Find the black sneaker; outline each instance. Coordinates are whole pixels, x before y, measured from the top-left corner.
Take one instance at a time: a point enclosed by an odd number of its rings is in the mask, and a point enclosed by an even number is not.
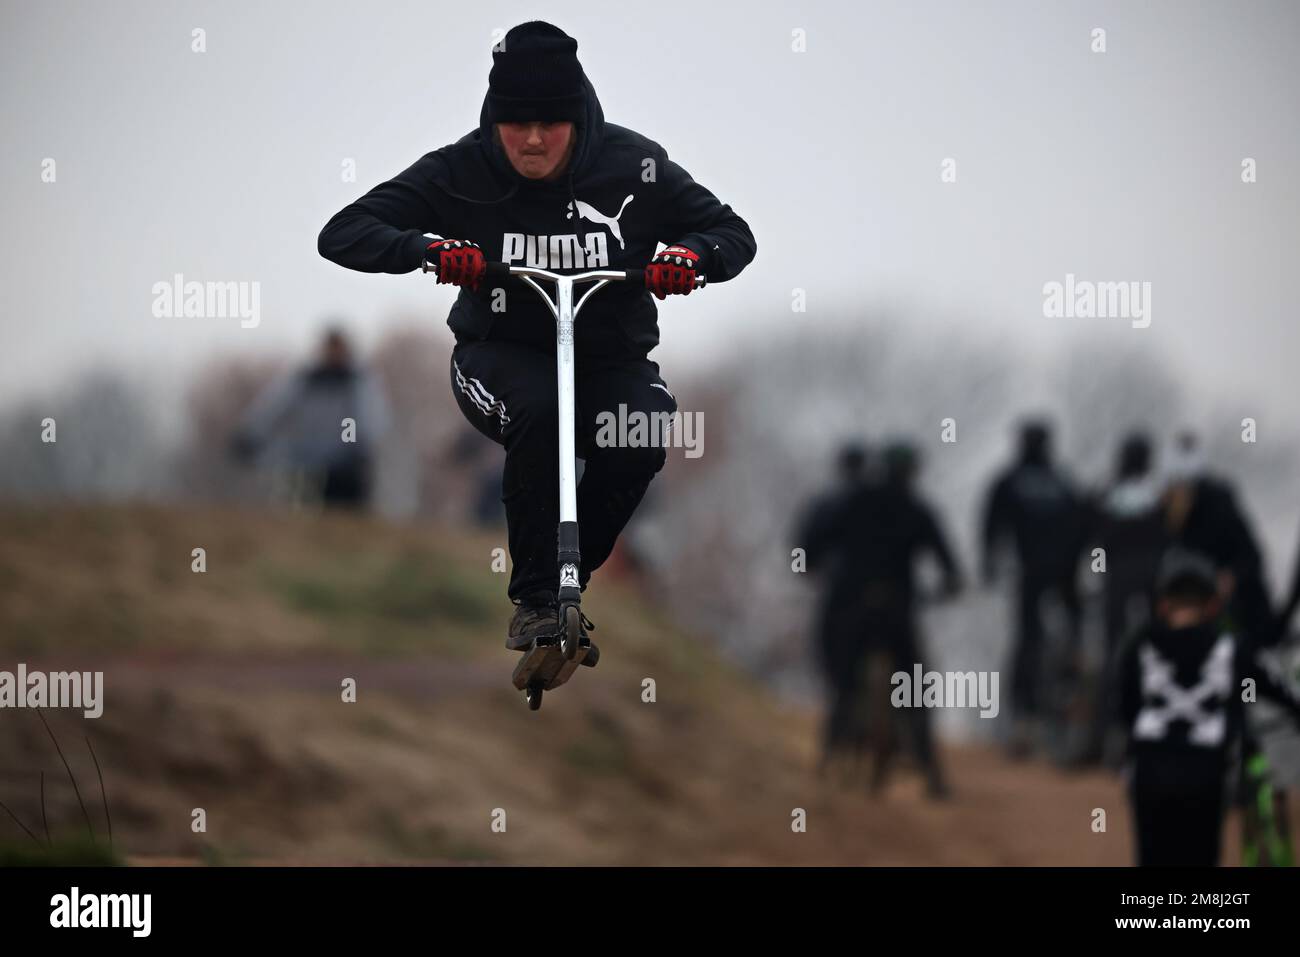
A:
[[[507,649],[515,651],[527,651],[537,639],[555,637],[558,633],[558,615],[554,600],[551,596],[542,594],[526,596],[520,600],[509,626],[506,642]]]

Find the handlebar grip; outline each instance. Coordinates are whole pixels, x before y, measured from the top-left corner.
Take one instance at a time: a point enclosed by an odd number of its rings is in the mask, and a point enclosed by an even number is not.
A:
[[[633,282],[639,286],[644,286],[645,282],[645,269],[627,269],[625,273],[628,281]],[[700,289],[705,287],[707,281],[705,274],[696,274],[694,289]]]

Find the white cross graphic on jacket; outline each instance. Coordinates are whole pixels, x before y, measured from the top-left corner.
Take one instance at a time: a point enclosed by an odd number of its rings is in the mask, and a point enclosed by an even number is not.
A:
[[[1226,633],[1219,637],[1202,666],[1200,680],[1192,687],[1183,687],[1174,679],[1174,665],[1160,656],[1152,646],[1146,645],[1141,650],[1142,689],[1145,700],[1162,699],[1160,704],[1144,703],[1135,720],[1133,732],[1137,739],[1158,740],[1166,735],[1169,722],[1181,718],[1190,724],[1188,739],[1190,743],[1214,748],[1223,742],[1226,729],[1226,712],[1223,708],[1208,710],[1203,707],[1205,701],[1216,696],[1225,700],[1232,691],[1232,668],[1234,644],[1232,636]]]

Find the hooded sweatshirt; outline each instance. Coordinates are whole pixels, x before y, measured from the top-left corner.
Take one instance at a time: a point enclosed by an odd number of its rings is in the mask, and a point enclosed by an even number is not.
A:
[[[656,242],[681,243],[702,257],[697,268],[712,284],[733,278],[754,258],[757,244],[747,223],[669,158],[663,147],[635,131],[607,122],[593,87],[584,77],[586,100],[583,120],[575,126],[576,141],[565,174],[551,183],[519,176],[495,139],[486,96],[477,130],[434,152],[340,211],[323,228],[317,244],[322,257],[362,272],[406,273],[421,267],[429,238],[424,234],[476,242],[488,260],[572,272],[589,269],[643,269],[656,251]],[[447,320],[458,342],[489,339],[514,340],[554,352],[555,320],[536,292],[516,277],[497,283],[483,282],[476,292],[462,287]],[[575,346],[579,355],[644,356],[658,344],[657,310],[652,295],[636,283],[611,283],[584,306],[576,324]]]
[[[1127,642],[1117,658],[1121,708],[1129,737],[1130,757],[1143,777],[1145,789],[1176,794],[1221,782],[1232,749],[1244,730],[1248,705],[1242,700],[1245,679],[1254,680],[1257,698],[1268,698],[1288,711],[1291,719],[1300,727],[1300,700],[1289,683],[1276,679],[1257,659],[1252,645],[1216,622],[1174,630],[1157,619],[1137,631]]]

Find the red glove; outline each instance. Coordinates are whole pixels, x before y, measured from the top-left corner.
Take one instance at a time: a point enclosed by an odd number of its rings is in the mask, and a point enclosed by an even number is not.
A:
[[[671,245],[654,256],[645,270],[645,287],[660,300],[671,294],[688,295],[694,288],[696,276],[696,267],[700,258],[698,254],[680,245]]]
[[[424,272],[435,271],[438,283],[447,283],[477,289],[486,271],[486,261],[480,247],[471,241],[440,239],[429,244],[424,255]]]

